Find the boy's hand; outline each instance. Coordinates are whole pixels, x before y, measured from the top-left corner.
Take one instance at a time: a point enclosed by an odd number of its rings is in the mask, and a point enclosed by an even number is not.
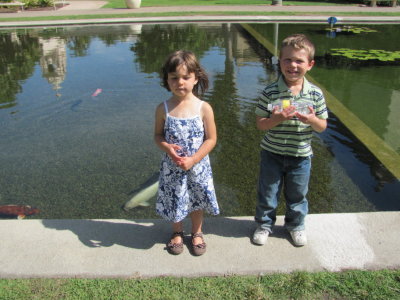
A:
[[[323,132],[327,127],[327,120],[318,118],[315,114],[314,108],[310,106],[308,107],[309,111],[309,114],[303,114],[296,112],[296,116],[302,123],[310,125],[314,131],[319,132]]]
[[[277,106],[273,108],[271,118],[277,121],[277,122],[281,122],[283,121],[292,119],[296,114],[296,108],[292,105],[284,109],[281,112],[277,110],[279,109]]]
[[[309,113],[307,114],[302,114],[298,112],[295,113],[296,116],[302,123],[311,125],[315,121],[317,117],[316,118],[315,112],[313,108],[314,107],[308,106]]]
[[[270,129],[275,127],[284,121],[292,119],[296,114],[296,109],[294,106],[290,106],[281,111],[279,111],[279,106],[274,106],[269,117],[261,117],[257,116],[256,119],[257,128],[261,130],[270,130]]]

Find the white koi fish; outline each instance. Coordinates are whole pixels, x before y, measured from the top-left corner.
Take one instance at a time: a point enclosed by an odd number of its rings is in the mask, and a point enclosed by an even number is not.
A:
[[[149,201],[152,197],[156,195],[159,186],[159,182],[158,181],[153,184],[147,187],[138,193],[128,201],[124,204],[123,209],[126,211],[139,206],[143,206],[145,207],[150,205]]]

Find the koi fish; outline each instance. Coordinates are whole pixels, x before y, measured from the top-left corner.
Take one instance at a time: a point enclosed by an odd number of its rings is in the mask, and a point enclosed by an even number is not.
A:
[[[32,206],[26,205],[2,205],[4,206],[0,206],[0,217],[18,217],[16,218],[21,219],[25,218],[25,216],[29,215],[33,215],[39,213],[39,209],[31,207]]]
[[[102,92],[102,89],[99,88],[95,90],[95,91],[92,95],[92,97],[96,97],[98,95]]]
[[[70,109],[73,111],[77,111],[77,107],[82,103],[82,99],[80,99],[76,101],[71,105]]]
[[[158,181],[153,184],[147,187],[138,193],[128,201],[124,204],[123,209],[126,211],[139,206],[143,206],[145,207],[150,205],[149,201],[152,197],[156,195],[159,186],[159,182]]]

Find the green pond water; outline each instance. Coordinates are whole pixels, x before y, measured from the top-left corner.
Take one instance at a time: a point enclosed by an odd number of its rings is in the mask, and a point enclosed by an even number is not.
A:
[[[167,55],[178,48],[194,51],[210,76],[210,89],[203,98],[213,106],[218,130],[218,144],[211,154],[215,185],[222,216],[254,215],[261,133],[256,129],[254,109],[259,95],[264,86],[278,77],[278,69],[271,61],[273,53],[258,43],[238,24],[219,24],[170,24],[98,26],[10,30],[0,30],[0,166],[0,205],[13,204],[25,204],[39,207],[40,213],[30,218],[58,219],[65,218],[155,218],[153,197],[149,207],[123,211],[120,207],[139,191],[156,181],[161,154],[153,141],[154,110],[157,105],[169,97],[169,93],[160,86],[159,71]],[[271,41],[280,40],[290,33],[301,32],[308,34],[317,46],[317,65],[310,74],[389,145],[399,153],[398,118],[394,117],[400,112],[399,93],[399,64],[350,64],[341,60],[332,64],[324,53],[327,48],[373,48],[395,51],[399,28],[394,25],[374,26],[380,33],[367,33],[362,37],[337,34],[335,38],[328,36],[324,25],[300,24],[279,24],[279,32],[275,24],[252,24],[251,26]],[[313,146],[314,152],[312,177],[309,195],[310,213],[400,210],[400,185],[398,180],[344,124],[338,115],[331,113],[328,131],[314,137]],[[285,208],[281,204],[279,214]]]

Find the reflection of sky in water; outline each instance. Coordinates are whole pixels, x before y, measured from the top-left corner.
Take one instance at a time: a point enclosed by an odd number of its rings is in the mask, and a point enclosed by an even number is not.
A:
[[[236,82],[236,85],[239,92],[238,97],[247,103],[254,103],[257,99],[262,91],[263,86],[253,84],[256,82],[264,81],[265,82],[264,78],[268,76],[263,68],[260,68],[260,63],[250,62],[236,68],[236,77],[241,79]]]
[[[68,78],[64,83],[64,89],[69,90],[68,83],[74,84],[74,90],[86,90],[89,92],[93,91],[97,88],[107,89],[130,88],[134,89],[139,84],[146,84],[145,74],[135,72],[133,63],[134,57],[134,53],[130,51],[131,42],[123,42],[105,47],[102,41],[98,40],[94,40],[90,46],[88,56],[74,58],[69,59],[68,66]],[[91,51],[93,46],[96,51]],[[99,50],[102,44],[103,50]]]
[[[249,62],[239,63],[240,64],[234,63],[234,77],[240,80],[235,81],[235,86],[237,90],[237,95],[238,101],[242,101],[242,105],[254,105],[255,101],[258,97],[263,87],[258,84],[260,81],[265,83],[266,72],[259,62],[253,62]],[[213,78],[215,74],[225,72],[226,55],[219,49],[215,48],[210,51],[208,51],[206,56],[201,59],[201,63],[205,66],[208,66],[207,72],[210,76],[210,80],[211,84],[210,89],[212,89]],[[258,88],[254,87],[258,86]]]
[[[43,212],[39,217],[48,218],[124,218],[133,216],[139,218],[154,217],[153,206],[130,214],[121,211],[120,206],[157,174],[159,163],[160,153],[153,141],[154,110],[157,105],[169,97],[170,93],[160,86],[160,80],[156,71],[145,73],[139,71],[143,66],[136,61],[138,54],[131,50],[136,41],[136,36],[128,36],[116,43],[106,45],[100,38],[92,37],[83,57],[77,55],[65,45],[65,70],[59,90],[53,90],[54,82],[43,77],[43,69],[38,62],[29,78],[21,82],[22,92],[17,95],[17,106],[7,109],[0,109],[0,120],[2,127],[0,154],[0,184],[3,188],[0,194],[0,203],[29,204],[39,206]],[[245,40],[241,39],[241,49],[246,48],[246,55],[235,51],[235,44],[227,62],[224,47],[212,46],[201,55],[201,62],[210,76],[210,88],[206,98],[214,106],[219,134],[219,144],[211,155],[219,199],[224,215],[253,214],[255,199],[255,184],[257,178],[259,133],[255,128],[254,106],[261,91],[277,74],[267,69]],[[383,184],[378,194],[370,190],[379,184],[374,176],[369,175],[369,166],[365,161],[355,158],[354,150],[338,139],[352,143],[347,133],[324,134],[320,147],[326,152],[322,169],[328,168],[329,177],[320,189],[332,191],[326,204],[320,205],[321,199],[313,194],[318,206],[312,206],[312,211],[335,212],[350,211],[383,209],[384,205],[376,204],[380,195],[393,193],[393,186]],[[354,172],[348,172],[343,164],[355,165]],[[97,89],[102,89],[98,96],[91,96]],[[51,62],[57,63],[50,51]],[[160,67],[165,58],[158,58]],[[232,74],[227,74],[228,67],[232,67]],[[151,30],[151,25],[143,27]]]
[[[215,75],[219,73],[224,72],[225,66],[225,56],[223,52],[220,51],[222,50],[216,47],[213,47],[213,48],[206,52],[203,57],[200,58],[200,62],[204,68],[206,65],[207,67],[206,71],[209,77],[210,83],[209,90],[213,90],[213,84],[215,77]]]

